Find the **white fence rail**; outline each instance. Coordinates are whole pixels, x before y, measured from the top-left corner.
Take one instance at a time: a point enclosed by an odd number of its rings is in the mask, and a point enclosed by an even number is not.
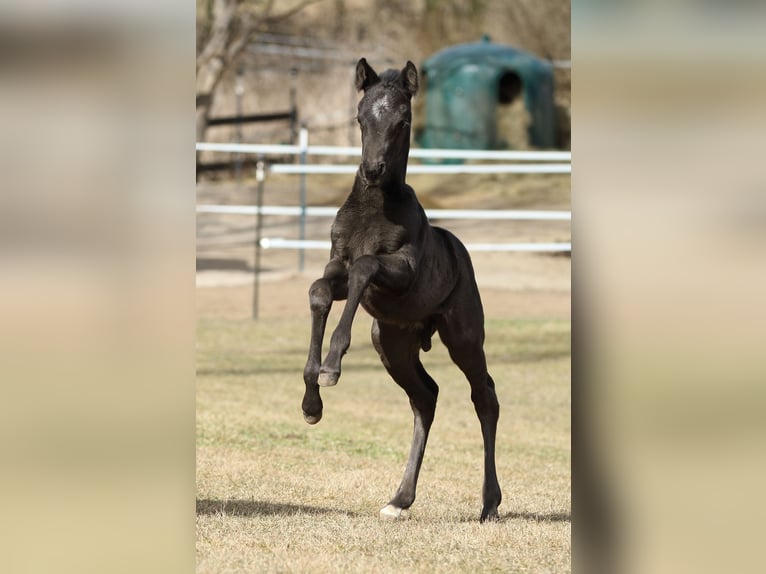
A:
[[[510,164],[476,165],[455,164],[451,165],[408,165],[407,174],[491,174],[514,173],[571,173],[571,164]],[[355,174],[359,168],[359,164],[335,164],[331,165],[321,164],[308,165],[294,164],[271,164],[268,168],[272,173],[291,174]]]
[[[466,243],[465,246],[470,252],[567,252],[571,251],[571,243],[548,243],[536,242],[534,243],[513,243],[505,244],[483,243]],[[265,249],[273,248],[294,249],[330,250],[331,246],[330,241],[318,240],[295,240],[279,238],[260,238],[260,246]]]
[[[571,213],[566,211],[476,210],[425,209],[426,215],[431,219],[469,219],[492,220],[571,220]],[[308,207],[304,209],[299,206],[265,206],[261,207],[248,205],[198,205],[196,209],[197,213],[205,213],[255,215],[260,213],[264,215],[275,215],[298,216],[304,214],[308,216],[333,217],[337,214],[339,207]]]
[[[548,161],[571,162],[571,152],[557,151],[479,150],[431,149],[415,148],[410,150],[409,157],[413,158],[494,160],[517,161]],[[205,151],[270,155],[299,155],[305,153],[306,155],[347,156],[357,157],[361,156],[361,147],[328,146],[251,144],[221,143],[201,142],[196,144],[196,151]]]
[[[408,165],[409,174],[526,173],[571,174],[571,152],[551,151],[422,149],[411,149],[409,158],[451,159],[528,162],[533,161],[546,163],[485,164]],[[305,164],[305,157],[311,155],[350,157],[361,157],[361,147],[325,146],[308,146],[308,134],[304,127],[301,131],[299,145],[242,144],[201,142],[196,144],[197,151],[267,155],[301,155],[301,164],[272,163],[266,167],[271,173],[292,174],[355,174],[359,164]],[[338,207],[311,207],[305,205],[302,192],[302,206],[197,205],[197,213],[256,215],[284,215],[301,217],[301,231],[306,216],[335,217]],[[520,220],[552,220],[571,221],[571,213],[563,211],[503,210],[426,210],[427,217],[434,219]],[[510,243],[504,244],[470,243],[465,246],[471,251],[532,252],[571,252],[571,243]],[[261,238],[259,246],[263,248],[304,249],[330,249],[330,242],[302,239]]]
[[[317,155],[346,157],[350,156],[357,157],[361,156],[361,147],[325,146],[307,146],[307,135],[301,134],[301,145],[240,144],[226,143],[196,143],[196,151],[207,151],[264,155]],[[541,151],[428,149],[427,149],[410,149],[410,158],[449,159],[469,159],[499,161],[510,161],[571,162],[571,152]],[[439,165],[427,165],[412,164],[407,167],[408,174],[464,174],[539,173],[556,174],[571,173],[571,163],[549,163],[535,164],[521,163],[517,164],[472,165],[457,164]],[[269,172],[285,174],[355,174],[359,164],[316,164],[312,165],[275,163],[268,166]]]

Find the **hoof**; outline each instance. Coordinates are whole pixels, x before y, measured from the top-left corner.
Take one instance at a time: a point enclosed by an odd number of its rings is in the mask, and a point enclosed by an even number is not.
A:
[[[303,417],[306,423],[313,425],[317,423],[321,420],[322,416],[322,415],[321,411],[318,415],[309,415],[304,412]]]
[[[496,508],[488,511],[487,510],[483,511],[480,517],[480,523],[491,522],[495,522],[499,520],[499,516],[498,512]]]
[[[380,520],[403,520],[409,518],[409,513],[405,510],[389,504],[383,508],[380,512]]]
[[[338,373],[324,372],[320,371],[317,382],[319,386],[324,387],[328,387],[336,385],[338,381],[339,375]]]

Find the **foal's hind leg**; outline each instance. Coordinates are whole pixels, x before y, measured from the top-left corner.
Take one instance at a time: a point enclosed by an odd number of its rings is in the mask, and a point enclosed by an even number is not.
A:
[[[323,407],[317,381],[320,367],[322,344],[327,319],[333,300],[339,300],[345,298],[347,294],[347,279],[345,266],[339,259],[331,259],[325,268],[324,276],[313,283],[309,291],[310,305],[312,318],[310,343],[308,357],[303,376],[306,388],[302,404],[303,416],[307,423],[315,424],[321,420]]]
[[[494,382],[488,373],[483,348],[484,337],[483,316],[480,306],[472,312],[455,312],[448,315],[449,322],[445,321],[438,326],[439,333],[452,359],[467,377],[471,387],[471,398],[480,423],[484,445],[484,465],[483,506],[480,518],[481,522],[498,518],[497,507],[501,504],[502,496],[496,473],[495,456],[496,431],[499,414],[499,405],[496,395]]]
[[[401,511],[410,507],[415,499],[417,482],[430,428],[433,421],[438,392],[438,387],[431,377],[425,371],[418,357],[422,338],[420,333],[375,321],[372,330],[373,343],[386,369],[398,385],[404,389],[409,398],[414,417],[413,439],[405,471],[401,483],[394,496],[380,514],[383,519],[396,519],[401,515]]]

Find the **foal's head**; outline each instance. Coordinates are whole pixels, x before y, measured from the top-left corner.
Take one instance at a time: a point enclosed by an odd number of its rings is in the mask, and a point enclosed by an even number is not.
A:
[[[356,69],[356,90],[364,90],[364,95],[359,103],[357,118],[361,128],[362,138],[362,158],[360,174],[367,186],[388,182],[400,183],[404,181],[409,150],[411,115],[411,99],[418,90],[418,75],[414,64],[409,61],[402,70],[388,70],[379,76],[362,57],[358,63]]]

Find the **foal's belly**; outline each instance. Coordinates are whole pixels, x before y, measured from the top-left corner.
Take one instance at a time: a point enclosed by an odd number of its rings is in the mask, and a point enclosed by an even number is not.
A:
[[[395,293],[372,283],[365,289],[360,302],[362,306],[370,315],[379,320],[403,325],[419,323],[427,320],[439,312],[442,305],[452,290],[451,281],[433,282],[428,278],[420,277],[411,284],[409,289],[403,293]]]
[[[409,253],[414,260],[415,273],[405,290],[398,290],[376,283],[375,278],[364,292],[361,299],[361,305],[370,315],[382,321],[403,324],[417,323],[428,319],[439,312],[443,304],[452,292],[458,279],[454,263],[449,250],[436,237],[426,236],[425,240],[419,247],[419,254]]]
[[[373,317],[382,321],[400,324],[410,324],[420,322],[432,315],[435,309],[431,302],[418,301],[409,295],[393,295],[370,284],[365,291],[361,300],[362,307]]]

